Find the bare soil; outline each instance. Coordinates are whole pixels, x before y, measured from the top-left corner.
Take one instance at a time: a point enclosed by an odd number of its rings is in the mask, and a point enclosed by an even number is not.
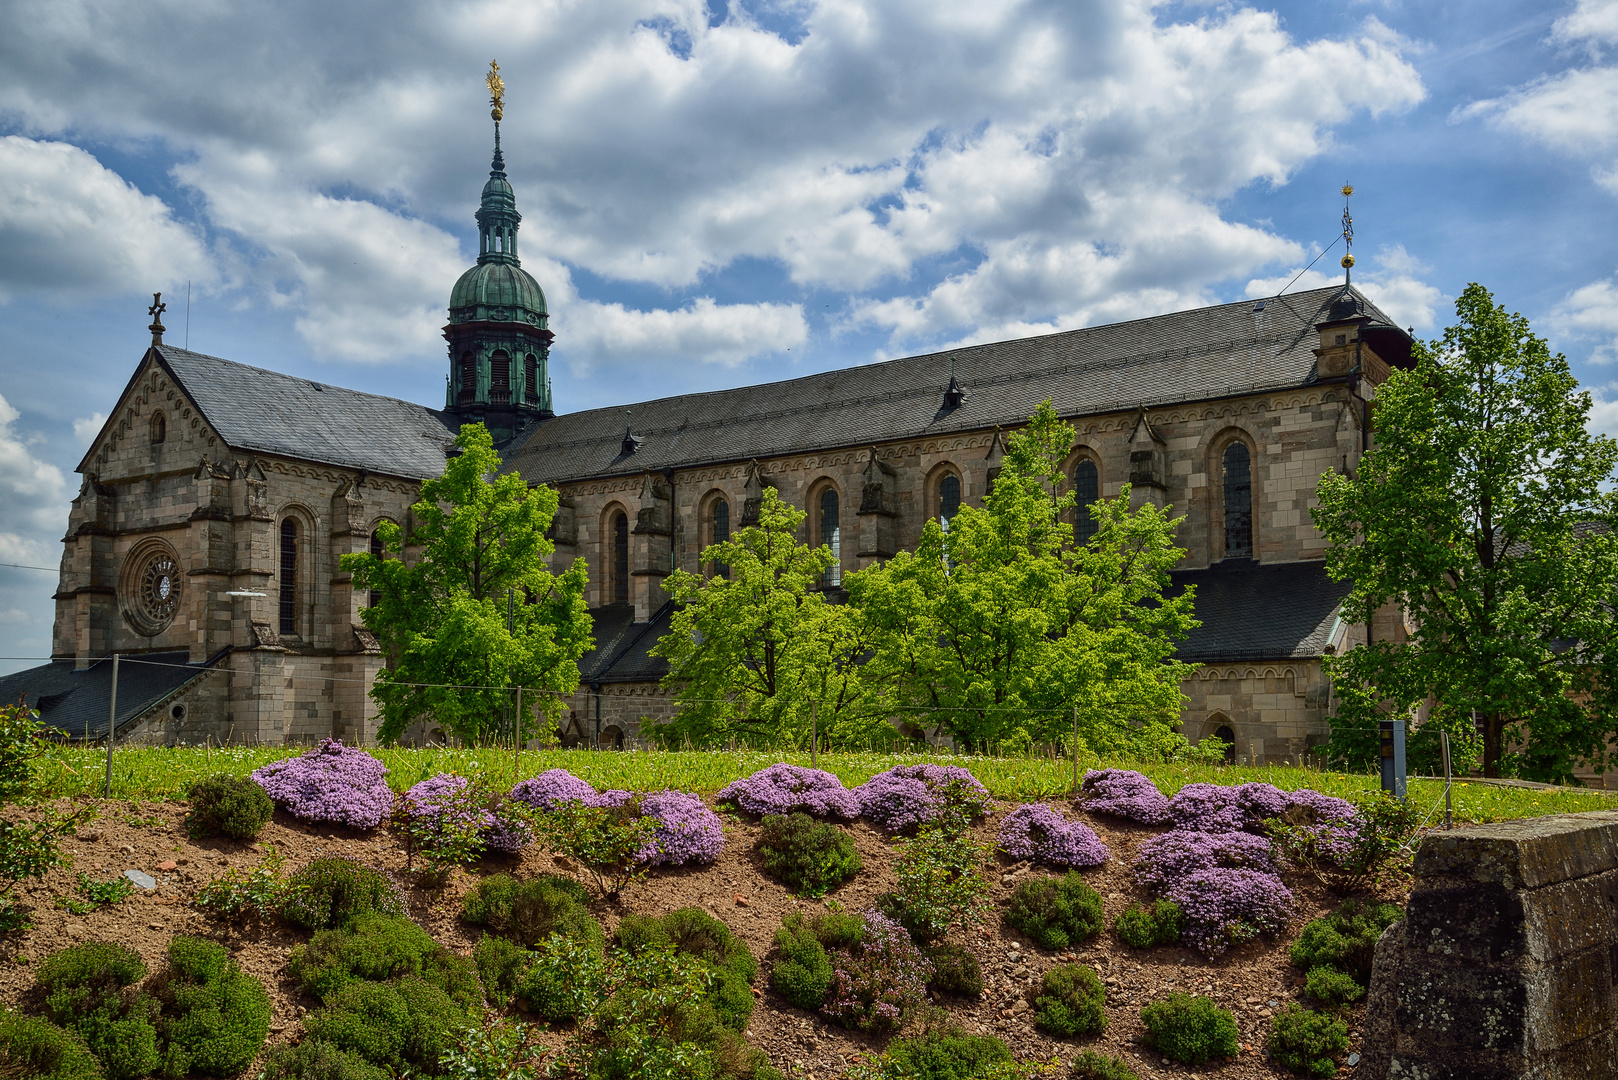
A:
[[[229,926],[190,905],[195,889],[226,868],[255,865],[269,843],[282,853],[290,870],[320,856],[342,855],[394,873],[405,886],[412,917],[448,948],[468,954],[482,931],[459,921],[460,898],[480,874],[561,872],[591,884],[583,870],[534,847],[517,856],[489,857],[436,890],[409,883],[403,849],[386,828],[367,833],[305,824],[279,811],[254,843],[188,837],[185,803],[102,802],[101,816],[67,843],[76,865],[17,887],[35,925],[0,941],[0,1003],[29,1010],[38,1008],[33,974],[41,960],[67,945],[97,938],[133,946],[155,971],[171,938],[179,933],[210,938],[229,946],[243,968],[266,983],[275,1006],[270,1043],[299,1039],[298,1017],[317,1002],[301,997],[286,971],[287,954],[308,935],[283,925]],[[1230,1080],[1291,1075],[1264,1055],[1272,1016],[1302,995],[1302,975],[1287,960],[1287,948],[1306,921],[1333,910],[1341,900],[1305,874],[1287,880],[1297,900],[1296,919],[1285,937],[1243,944],[1212,960],[1184,948],[1129,949],[1108,930],[1079,948],[1057,954],[1040,948],[999,922],[964,942],[981,960],[987,989],[979,1001],[938,1001],[967,1032],[1000,1036],[1020,1060],[1071,1060],[1083,1047],[1124,1056],[1143,1077],[1213,1075]],[[843,1029],[782,1001],[768,990],[768,961],[774,932],[787,912],[813,910],[824,901],[800,899],[762,874],[754,848],[759,826],[727,814],[725,850],[712,867],[659,869],[627,888],[618,901],[597,900],[593,910],[609,933],[625,913],[657,914],[692,905],[721,918],[747,942],[762,965],[748,1038],[791,1078],[832,1078],[881,1049],[886,1041]],[[1244,1050],[1237,1059],[1195,1068],[1172,1063],[1141,1044],[1140,1006],[1176,990],[1207,994],[1236,1015]],[[1045,969],[1072,959],[1096,967],[1106,984],[1108,1025],[1103,1036],[1081,1040],[1054,1039],[1034,1029],[1024,995]],[[1130,903],[1151,898],[1131,880],[1130,867],[1141,842],[1163,830],[1080,814],[1106,842],[1113,856],[1105,866],[1084,874],[1104,899],[1108,924]],[[872,906],[877,895],[894,887],[894,843],[862,821],[849,827],[865,864],[858,876],[826,898],[853,910]],[[157,888],[82,917],[56,907],[54,897],[77,896],[77,871],[103,881],[132,868],[155,877]],[[1002,908],[1020,877],[1046,871],[1000,857],[993,898]],[[1015,804],[1001,802],[978,828],[981,839],[992,840],[1000,817]],[[1359,1051],[1362,1004],[1347,1011],[1355,1051]]]

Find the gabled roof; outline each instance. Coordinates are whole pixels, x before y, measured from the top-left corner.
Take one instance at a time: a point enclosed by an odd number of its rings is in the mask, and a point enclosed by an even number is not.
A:
[[[443,472],[446,448],[453,442],[460,423],[453,415],[399,399],[350,390],[161,344],[150,350],[224,442],[233,449],[253,451],[374,472],[414,480],[436,477]]]
[[[1171,571],[1171,596],[1189,585],[1197,586],[1193,612],[1203,625],[1192,631],[1176,652],[1179,660],[1196,663],[1316,658],[1323,655],[1339,607],[1353,586],[1349,581],[1333,581],[1326,572],[1324,560],[1269,564],[1234,558],[1205,569]]]
[[[109,722],[112,660],[103,659],[82,670],[75,670],[75,660],[62,660],[0,677],[0,702],[13,703],[25,698],[28,706],[38,711],[42,722],[54,728],[65,738],[98,740],[106,737]],[[118,674],[118,725],[120,729],[213,667],[229,650],[222,651],[201,664],[190,663],[184,651],[121,657]]]
[[[1064,417],[1209,399],[1303,385],[1314,380],[1315,327],[1344,289],[1340,285],[1261,301],[1249,300],[1108,325],[911,357],[736,389],[664,398],[632,405],[633,432],[641,441],[636,453],[625,453],[623,407],[589,410],[548,418],[518,434],[504,453],[506,465],[531,482],[558,482],[873,443],[1021,424],[1047,396]],[[1398,338],[1406,337],[1386,315],[1356,292],[1372,325]],[[945,410],[943,399],[952,365],[967,397],[957,409]]]

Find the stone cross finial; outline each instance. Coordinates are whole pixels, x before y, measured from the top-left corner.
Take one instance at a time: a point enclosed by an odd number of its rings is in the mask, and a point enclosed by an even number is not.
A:
[[[162,338],[165,328],[161,322],[161,315],[166,309],[166,304],[161,302],[161,292],[154,292],[152,305],[148,308],[148,314],[152,316],[153,321],[148,328],[152,334],[152,345],[156,346],[164,344]]]

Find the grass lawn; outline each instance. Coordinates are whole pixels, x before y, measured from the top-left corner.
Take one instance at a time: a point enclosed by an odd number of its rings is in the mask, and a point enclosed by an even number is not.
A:
[[[522,753],[520,779],[554,768],[564,768],[600,788],[644,790],[679,789],[710,796],[731,781],[778,761],[809,766],[808,754],[749,751],[633,751],[547,750]],[[1030,801],[1061,798],[1072,790],[1072,762],[1033,757],[986,757],[969,755],[830,753],[820,755],[819,764],[851,787],[894,765],[929,762],[966,766],[996,798]],[[217,772],[243,776],[263,764],[302,752],[302,748],[272,747],[215,749],[134,747],[114,751],[112,797],[134,799],[182,799],[194,779]],[[1092,757],[1081,761],[1081,770],[1108,765],[1140,769],[1168,796],[1186,784],[1199,781],[1227,785],[1263,780],[1285,790],[1308,788],[1351,799],[1378,788],[1376,777],[1293,767],[1220,766],[1103,762]],[[1574,789],[1536,790],[1457,782],[1452,792],[1456,819],[1477,822],[1618,808],[1618,799],[1602,791]],[[511,750],[369,748],[390,769],[389,782],[398,791],[441,771],[488,778],[491,783],[509,786],[515,776]],[[107,760],[103,749],[53,746],[42,764],[53,793],[60,796],[102,795]],[[1413,777],[1409,788],[1418,808],[1433,821],[1442,819],[1443,781]]]

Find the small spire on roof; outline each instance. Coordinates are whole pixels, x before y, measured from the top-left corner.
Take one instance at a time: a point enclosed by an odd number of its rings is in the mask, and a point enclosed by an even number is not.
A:
[[[627,456],[636,453],[643,440],[634,434],[632,428],[632,410],[626,407],[625,411],[626,417],[626,431],[622,443],[622,453]]]
[[[952,352],[950,359],[950,376],[949,383],[944,395],[944,409],[949,410],[954,410],[964,403],[966,395],[956,379],[955,368],[955,357]]]
[[[152,316],[153,321],[148,328],[152,334],[152,346],[159,346],[163,344],[162,338],[165,328],[161,322],[161,315],[166,309],[166,304],[161,302],[161,292],[154,292],[152,305],[148,308],[148,314]]]
[[[1339,263],[1345,269],[1345,286],[1351,282],[1351,269],[1355,262],[1352,252],[1353,234],[1353,222],[1349,207],[1349,200],[1355,191],[1351,184],[1345,184],[1340,191],[1345,199],[1345,203],[1342,218],[1343,237],[1345,242],[1345,254]]]

